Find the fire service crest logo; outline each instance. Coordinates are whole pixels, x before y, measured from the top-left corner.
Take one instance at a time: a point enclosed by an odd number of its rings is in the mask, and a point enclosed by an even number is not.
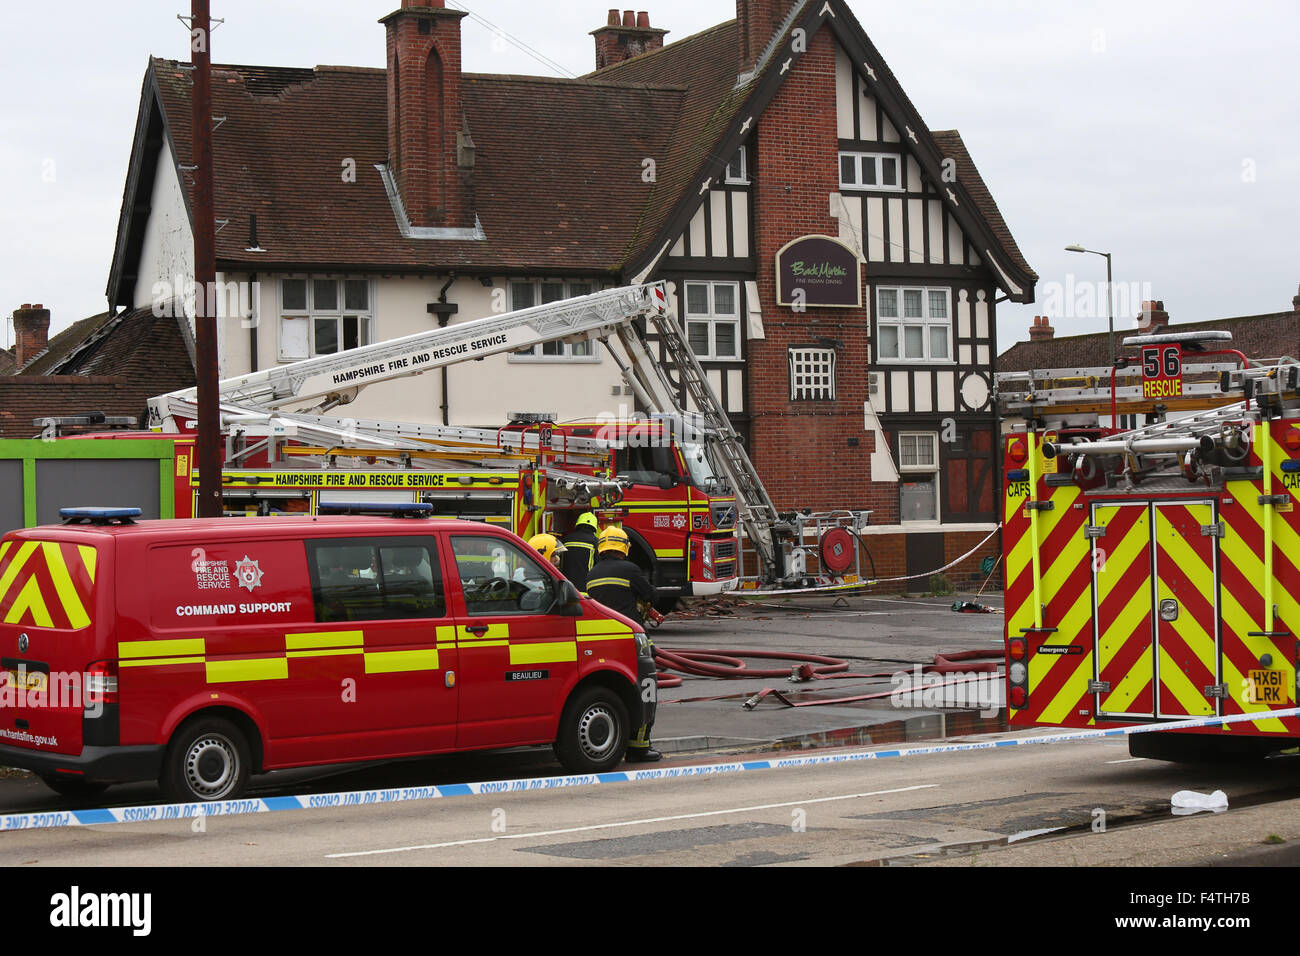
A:
[[[245,588],[251,592],[262,583],[263,572],[260,568],[258,560],[252,560],[246,554],[243,559],[235,562],[234,573],[238,586]]]

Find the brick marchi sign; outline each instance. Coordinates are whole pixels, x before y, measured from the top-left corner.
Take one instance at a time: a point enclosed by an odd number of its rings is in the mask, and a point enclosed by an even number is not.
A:
[[[856,251],[836,239],[820,235],[809,235],[792,241],[780,249],[776,257],[777,293],[778,305],[861,308],[860,259]]]

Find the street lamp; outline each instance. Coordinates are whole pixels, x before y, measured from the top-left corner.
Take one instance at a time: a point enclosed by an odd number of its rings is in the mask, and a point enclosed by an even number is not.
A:
[[[1116,355],[1114,347],[1114,319],[1112,287],[1111,254],[1107,252],[1101,252],[1087,249],[1077,243],[1065,246],[1065,251],[1071,252],[1096,254],[1105,257],[1107,264],[1107,292],[1109,319],[1108,347],[1112,365],[1116,360]]]

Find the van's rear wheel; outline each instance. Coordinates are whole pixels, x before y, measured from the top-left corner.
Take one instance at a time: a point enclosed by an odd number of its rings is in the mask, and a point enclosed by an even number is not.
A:
[[[38,776],[44,784],[57,793],[63,796],[76,799],[87,799],[95,797],[101,794],[108,788],[109,784],[89,781],[57,774],[43,774]]]
[[[181,727],[172,738],[165,757],[160,783],[165,795],[174,802],[209,802],[236,798],[245,789],[250,771],[249,748],[243,733],[232,722],[218,718],[201,718]]]
[[[571,698],[565,708],[554,749],[559,760],[566,769],[574,773],[606,772],[619,764],[624,755],[629,734],[629,725],[626,707],[615,692],[605,687],[593,686],[580,691]]]

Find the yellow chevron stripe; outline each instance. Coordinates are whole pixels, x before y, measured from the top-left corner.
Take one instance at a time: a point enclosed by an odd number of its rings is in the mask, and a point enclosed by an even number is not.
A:
[[[208,683],[219,683],[286,679],[288,675],[288,661],[286,657],[277,658],[205,661],[206,679]]]
[[[577,644],[573,641],[523,644],[511,644],[510,649],[510,666],[549,663],[577,662]]]
[[[1061,691],[1042,711],[1038,722],[1056,724],[1063,722],[1080,703],[1085,700],[1087,685],[1093,674],[1093,655],[1090,649],[1085,654],[1063,686]]]
[[[373,652],[365,652],[365,673],[372,674],[439,670],[438,651],[434,648],[406,650]]]
[[[20,623],[24,613],[30,612],[34,626],[50,628],[54,625],[40,590],[36,575],[31,575],[3,620],[5,624]]]
[[[12,542],[8,541],[0,542],[0,562],[2,562],[11,545]]]
[[[92,546],[78,545],[78,550],[92,584],[94,583],[96,571],[97,555],[96,549]]]
[[[29,541],[22,543],[18,548],[10,564],[0,576],[0,602],[6,597],[15,579],[32,554],[37,549],[39,542]]]
[[[202,655],[206,654],[205,639],[201,638],[188,639],[118,642],[118,656],[123,659],[183,655]]]
[[[72,629],[78,630],[88,626],[91,620],[71,579],[70,574],[59,545],[54,542],[42,542],[42,550],[56,593]]]
[[[1300,536],[1290,524],[1279,516],[1273,523],[1274,547],[1294,563],[1300,562]],[[1278,607],[1282,619],[1289,622],[1300,620],[1300,595],[1295,594],[1280,586],[1274,586],[1273,598]],[[1238,497],[1238,502],[1262,530],[1267,513],[1273,511],[1272,507],[1258,504],[1256,498],[1257,490],[1252,486],[1248,493]],[[1252,571],[1247,577],[1254,584],[1259,595],[1258,600],[1262,615],[1263,597],[1261,587],[1264,573],[1262,555],[1247,551],[1253,562]],[[1275,565],[1274,574],[1279,573]]]
[[[1056,638],[1070,641],[1070,635],[1077,635],[1092,615],[1091,599],[1092,597],[1090,588],[1085,588],[1075,603],[1062,617],[1056,625],[1058,629]],[[1034,654],[1030,661],[1029,668],[1029,687],[1031,695],[1034,689],[1043,683],[1055,668],[1068,667],[1068,664],[1062,664],[1068,655]],[[1067,693],[1064,686],[1059,693]]]
[[[1163,692],[1171,693],[1189,716],[1208,716],[1214,713],[1213,703],[1205,696],[1203,687],[1196,687],[1185,672],[1173,659],[1165,648],[1161,647],[1159,651],[1159,671]],[[1172,712],[1162,701],[1161,713],[1168,714]]]

